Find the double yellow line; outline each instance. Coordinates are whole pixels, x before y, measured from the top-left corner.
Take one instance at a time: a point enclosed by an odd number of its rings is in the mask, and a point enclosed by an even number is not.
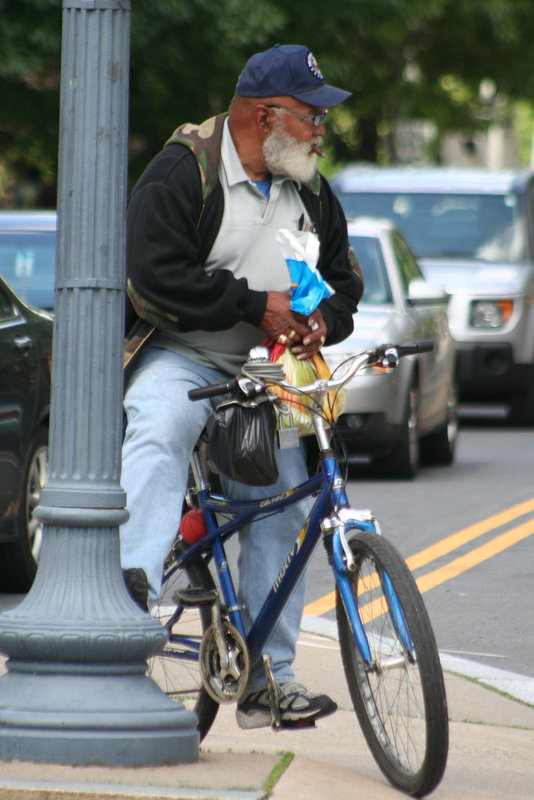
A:
[[[422,575],[416,581],[421,594],[455,577],[482,562],[494,556],[534,533],[534,518],[531,518],[499,535],[465,554],[454,559],[445,565]],[[534,511],[534,498],[525,501],[453,534],[408,558],[406,562],[412,571],[419,569],[444,556],[485,534]],[[331,592],[323,597],[307,605],[304,610],[305,614],[319,616],[335,608],[335,593]]]

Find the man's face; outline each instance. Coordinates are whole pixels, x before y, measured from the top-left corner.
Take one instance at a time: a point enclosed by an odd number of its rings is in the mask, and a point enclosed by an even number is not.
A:
[[[322,109],[311,106],[286,96],[278,103],[269,106],[272,117],[272,129],[263,143],[263,154],[267,168],[272,174],[283,175],[302,182],[306,182],[312,179],[317,169],[317,155],[322,153],[320,146],[322,135],[324,131],[324,124],[314,125],[307,117],[320,113]]]

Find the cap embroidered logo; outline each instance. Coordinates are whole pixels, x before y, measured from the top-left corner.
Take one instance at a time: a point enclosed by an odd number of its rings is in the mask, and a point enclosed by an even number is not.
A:
[[[317,78],[324,81],[323,76],[318,66],[316,59],[311,52],[308,53],[307,60],[308,66],[313,75]]]

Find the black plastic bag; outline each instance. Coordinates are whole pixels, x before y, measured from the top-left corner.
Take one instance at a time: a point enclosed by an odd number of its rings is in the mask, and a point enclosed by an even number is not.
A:
[[[275,456],[276,415],[273,407],[266,395],[258,395],[252,400],[240,395],[218,405],[207,425],[208,443],[208,461],[210,468],[222,475],[235,481],[253,486],[273,485],[279,477]]]

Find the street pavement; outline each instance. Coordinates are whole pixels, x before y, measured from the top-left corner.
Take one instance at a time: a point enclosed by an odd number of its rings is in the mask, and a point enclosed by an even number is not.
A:
[[[0,762],[0,800],[161,800],[284,800],[396,800],[403,795],[388,784],[371,757],[352,710],[333,625],[306,616],[299,641],[296,665],[297,679],[314,691],[327,691],[340,705],[337,713],[318,722],[316,729],[241,731],[236,724],[233,706],[222,706],[213,727],[202,746],[199,761],[188,765],[140,768],[81,767],[21,762]],[[532,800],[534,796],[534,680],[443,655],[450,719],[450,744],[448,765],[442,782],[431,796],[437,800]]]

